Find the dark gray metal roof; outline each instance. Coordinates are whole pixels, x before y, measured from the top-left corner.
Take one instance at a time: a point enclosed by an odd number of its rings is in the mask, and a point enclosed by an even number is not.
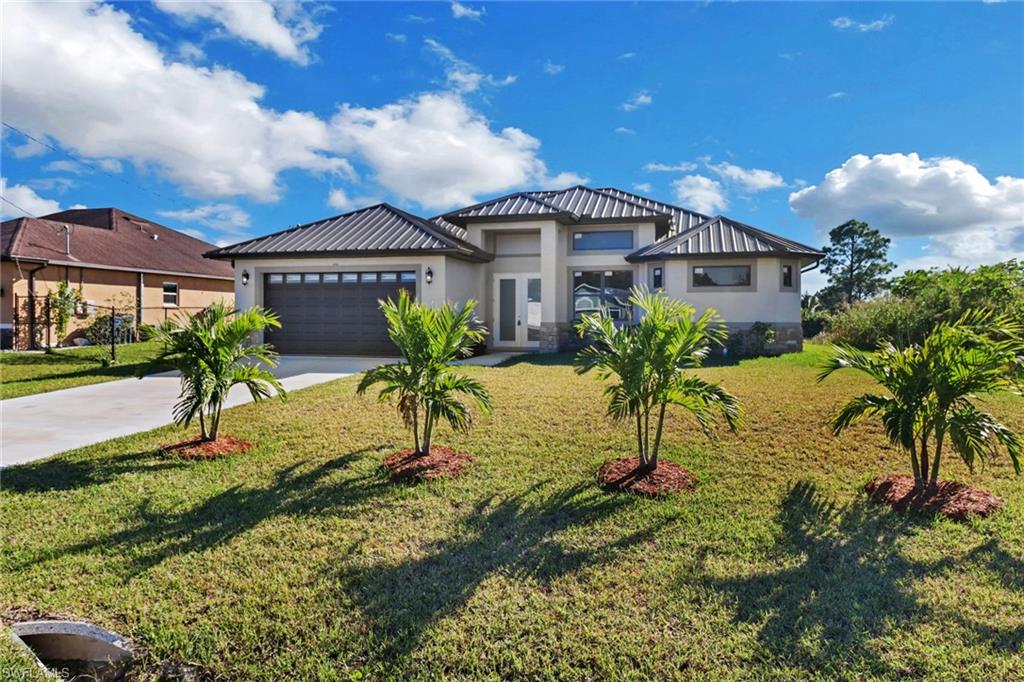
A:
[[[218,249],[205,254],[210,258],[231,259],[247,256],[258,257],[297,255],[379,255],[417,253],[440,253],[476,261],[490,260],[492,256],[463,240],[442,227],[389,205],[384,203],[332,217]]]
[[[616,188],[609,187],[598,190],[651,208],[655,210],[672,216],[672,222],[670,232],[679,232],[693,228],[712,217],[688,209],[658,201],[654,199]]]
[[[659,260],[670,258],[682,258],[751,255],[784,255],[820,258],[824,253],[812,247],[774,235],[722,216],[706,220],[695,227],[676,234],[672,234],[627,256],[628,261]]]
[[[454,211],[444,215],[444,219],[457,225],[464,225],[470,220],[504,219],[527,219],[535,217],[546,217],[575,222],[652,219],[656,222],[668,222],[672,217],[670,213],[636,201],[629,197],[581,186],[575,186],[563,190],[518,192]]]

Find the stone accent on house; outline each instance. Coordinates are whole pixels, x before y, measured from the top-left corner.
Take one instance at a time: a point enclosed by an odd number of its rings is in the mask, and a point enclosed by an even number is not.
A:
[[[548,322],[540,324],[540,344],[539,348],[541,352],[555,352],[572,350],[578,346],[578,338],[571,323],[561,322],[552,323]]]
[[[791,352],[798,352],[802,350],[803,332],[801,323],[770,323],[775,332],[775,341],[766,347],[764,354],[769,355],[778,355]],[[726,323],[729,335],[748,333],[754,323]]]

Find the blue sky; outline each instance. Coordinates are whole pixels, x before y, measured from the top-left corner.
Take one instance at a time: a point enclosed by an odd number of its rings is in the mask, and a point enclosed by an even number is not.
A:
[[[850,217],[866,219],[894,240],[893,258],[905,266],[968,265],[1024,254],[1024,5],[1018,3],[813,4],[697,3],[438,3],[306,4],[274,2],[196,4],[165,1],[148,4],[7,4],[3,24],[3,121],[46,143],[42,146],[5,127],[2,158],[5,198],[33,214],[74,206],[117,206],[224,244],[386,199],[423,216],[515,189],[572,184],[614,185],[746,222],[814,245],[822,245],[827,229]],[[19,213],[5,202],[5,217]]]

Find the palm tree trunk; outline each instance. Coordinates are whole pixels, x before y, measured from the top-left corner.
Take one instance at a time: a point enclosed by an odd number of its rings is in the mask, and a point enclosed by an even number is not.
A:
[[[418,419],[418,405],[413,409],[412,416],[412,428],[414,436],[414,451],[419,454],[420,450],[420,439]]]
[[[644,449],[642,422],[641,414],[637,411],[636,418],[636,423],[638,447],[638,455],[640,468],[646,468],[647,462],[646,453]]]
[[[667,403],[661,403],[657,420],[656,431],[652,456],[652,469],[656,469],[660,450],[660,444],[663,430],[663,426],[666,410]]]
[[[222,404],[218,402],[211,407],[211,424],[210,441],[216,441],[219,431],[219,424]]]
[[[928,481],[928,470],[929,462],[928,447],[927,434],[923,434],[921,437],[920,464],[920,483],[922,486]]]
[[[643,424],[644,438],[644,449],[647,460],[647,466],[649,469],[653,469],[655,465],[650,448],[650,427],[649,425],[650,411],[649,407],[644,410]]]
[[[209,439],[204,413],[202,407],[199,411],[199,419],[201,430],[201,439],[205,441]]]
[[[425,455],[429,455],[431,450],[432,442],[433,418],[431,413],[428,408],[424,420],[424,429],[422,449],[419,454]]]
[[[942,449],[944,437],[944,432],[940,430],[936,432],[936,445],[934,457],[932,463],[930,474],[929,491],[934,492],[937,490],[938,478],[941,460]]]
[[[916,486],[920,485],[921,483],[920,467],[917,455],[917,450],[915,442],[912,439],[910,446],[910,453],[912,468]]]

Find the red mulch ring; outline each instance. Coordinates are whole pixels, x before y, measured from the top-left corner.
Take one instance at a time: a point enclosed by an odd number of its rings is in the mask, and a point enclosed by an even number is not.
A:
[[[162,451],[184,459],[213,459],[228,455],[246,452],[254,446],[251,442],[239,439],[229,435],[223,435],[214,440],[204,440],[200,437],[180,442],[176,444],[162,447]]]
[[[417,455],[413,448],[400,451],[389,456],[384,460],[384,466],[389,469],[393,476],[401,479],[432,480],[440,478],[451,478],[463,474],[474,460],[470,455],[457,452],[451,448],[444,446],[432,446],[429,455]]]
[[[888,504],[898,511],[911,510],[944,516],[961,522],[972,516],[984,517],[1002,508],[1004,504],[1001,499],[983,490],[964,484],[952,481],[938,481],[936,492],[931,492],[915,487],[915,478],[908,476],[890,475],[874,479],[865,486],[865,490],[871,499]]]
[[[617,491],[626,491],[651,496],[684,492],[692,492],[696,487],[697,479],[690,471],[673,463],[665,461],[660,462],[655,470],[643,472],[639,470],[639,457],[631,457],[608,461],[599,468],[597,473],[598,479],[606,490]]]

